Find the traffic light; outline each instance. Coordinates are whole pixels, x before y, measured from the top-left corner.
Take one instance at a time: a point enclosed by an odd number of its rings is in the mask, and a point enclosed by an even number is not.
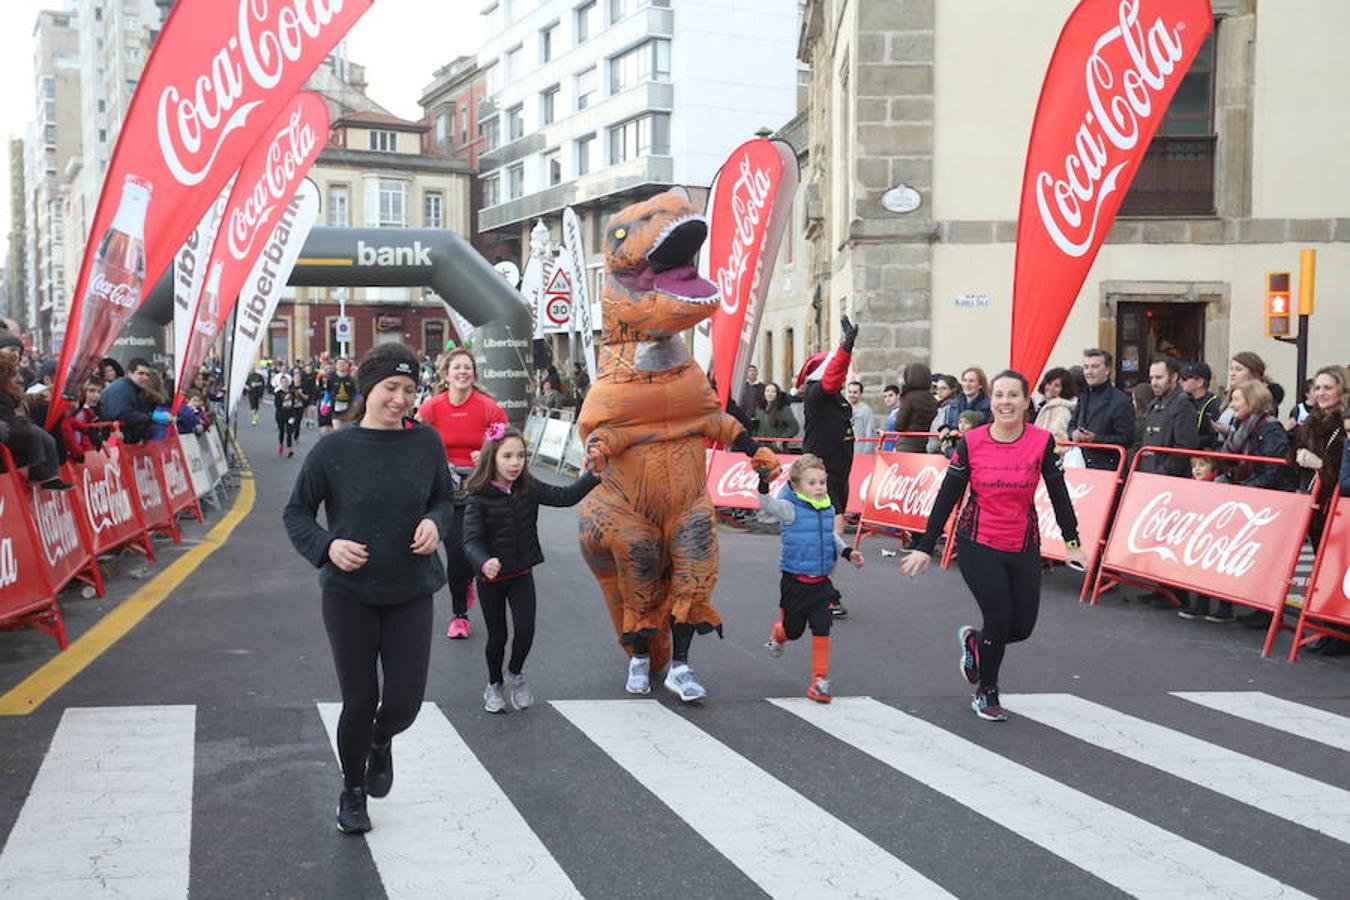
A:
[[[1272,337],[1288,337],[1291,333],[1291,321],[1290,272],[1266,273],[1266,298],[1265,307],[1266,335]]]

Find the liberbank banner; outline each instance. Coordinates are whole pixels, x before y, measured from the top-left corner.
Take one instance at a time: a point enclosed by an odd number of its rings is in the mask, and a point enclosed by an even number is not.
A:
[[[1090,268],[1177,88],[1214,24],[1209,0],[1083,0],[1073,11],[1060,36],[1047,71],[1032,128],[1022,189],[1017,236],[1011,335],[1011,367],[1033,381],[1039,378]]]
[[[370,6],[373,0],[178,0],[166,22],[143,72],[112,155],[76,284],[54,388],[59,396],[70,380],[83,381],[141,303],[143,283],[155,283],[269,124],[354,23]],[[64,406],[52,403],[50,426]],[[141,239],[134,231],[143,232],[143,251],[134,246]]]

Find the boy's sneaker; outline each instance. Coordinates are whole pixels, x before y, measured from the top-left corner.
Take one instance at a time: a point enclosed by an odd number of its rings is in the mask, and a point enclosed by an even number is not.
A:
[[[381,798],[387,796],[391,790],[393,778],[392,755],[392,741],[386,741],[383,745],[373,742],[368,755],[365,777],[365,790],[369,797]]]
[[[832,603],[830,609],[831,615],[836,618],[842,618],[847,617],[848,613],[841,600]]]
[[[962,674],[966,681],[973,685],[978,684],[980,676],[977,633],[973,626],[968,625],[959,627],[957,637],[962,651],[961,656],[961,668]]]
[[[998,691],[995,689],[981,690],[972,696],[971,708],[982,720],[999,722],[1006,721],[1007,717],[1006,711],[999,703]]]
[[[470,635],[470,624],[467,617],[457,617],[452,618],[445,636],[450,639],[467,639]]]
[[[643,656],[632,656],[629,661],[627,681],[625,687],[626,693],[641,695],[650,693],[650,658]]]
[[[676,695],[685,703],[699,701],[707,696],[707,690],[697,681],[697,677],[691,666],[685,662],[673,662],[668,670],[664,682],[665,687]]]
[[[507,706],[502,684],[490,682],[486,687],[484,693],[484,709],[490,713],[503,713],[507,711]]]
[[[534,698],[523,673],[515,674],[508,672],[506,676],[506,680],[510,687],[511,703],[518,710],[528,709],[534,702]]]
[[[812,681],[805,695],[814,701],[827,704],[832,701],[830,681],[826,678],[822,677],[816,677]]]
[[[779,657],[783,655],[787,637],[781,622],[775,622],[772,628],[770,638],[764,645],[770,656]]]
[[[337,826],[339,831],[345,834],[361,834],[371,830],[371,825],[367,810],[366,793],[361,787],[352,787],[342,790],[337,809]]]

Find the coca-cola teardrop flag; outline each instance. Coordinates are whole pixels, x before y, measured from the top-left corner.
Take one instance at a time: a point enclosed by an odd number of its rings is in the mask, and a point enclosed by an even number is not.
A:
[[[1073,11],[1060,36],[1045,77],[1032,128],[1022,188],[1017,237],[1011,333],[1011,366],[1034,381],[1044,368],[1093,261],[1176,90],[1214,24],[1209,0],[1083,0]]]
[[[177,362],[176,392],[172,409],[176,413],[182,403],[185,389],[208,356],[235,305],[236,298],[279,219],[328,140],[329,116],[324,99],[312,92],[302,90],[287,103],[242,164],[226,205],[208,261],[206,285],[196,305],[186,352]]]
[[[274,226],[239,294],[238,309],[233,331],[227,407],[231,409],[242,393],[248,373],[274,314],[284,288],[310,231],[317,220],[320,206],[319,188],[309,179],[304,179],[291,199],[279,213]]]
[[[221,191],[212,205],[183,243],[174,258],[173,290],[174,358],[176,363],[184,358],[195,312],[207,276],[207,259],[212,249],[219,224],[224,214],[234,182],[233,177]]]
[[[721,300],[711,319],[712,362],[720,401],[725,409],[733,387],[742,383],[751,360],[773,268],[787,222],[799,176],[795,150],[785,141],[753,139],[738,147],[720,169],[711,192],[707,275],[721,291]]]
[[[374,0],[178,0],[165,22],[133,96],[110,162],[74,292],[54,388],[59,396],[70,381],[81,382],[115,340],[127,318],[141,305],[143,283],[154,284],[261,134]],[[150,193],[144,220],[143,272],[129,276],[127,289],[92,290],[94,259],[112,228],[122,195],[142,186]],[[62,403],[52,403],[49,426],[62,414]]]

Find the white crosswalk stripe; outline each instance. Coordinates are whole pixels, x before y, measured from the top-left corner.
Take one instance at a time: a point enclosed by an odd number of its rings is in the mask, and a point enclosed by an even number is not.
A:
[[[493,898],[500,897],[569,898],[581,895],[485,767],[435,705],[426,702],[413,726],[397,737],[395,763],[396,788],[387,798],[370,801],[371,814],[379,823],[365,836],[389,900],[418,900],[422,898]],[[318,706],[336,755],[336,731],[341,705],[325,703]]]
[[[1173,696],[1259,724],[1310,740],[1322,743],[1339,750],[1350,752],[1350,719],[1302,704],[1271,696],[1262,692],[1173,692]]]
[[[1099,747],[1160,770],[1344,842],[1350,842],[1350,793],[1288,770],[1071,695],[1061,694],[1008,695],[1002,698],[1007,709]]]
[[[1142,898],[1286,898],[1306,896],[1278,881],[924,721],[868,698],[840,698],[828,707],[797,698],[770,701],[830,734],[1128,893]]]
[[[554,701],[551,705],[773,897],[812,898],[897,897],[947,897],[951,895],[824,810],[656,701],[623,700],[591,702]]]
[[[0,855],[0,897],[59,899],[132,898],[136,900],[181,900],[188,897],[195,739],[195,708],[190,706],[71,708],[64,713],[26,801]]]

